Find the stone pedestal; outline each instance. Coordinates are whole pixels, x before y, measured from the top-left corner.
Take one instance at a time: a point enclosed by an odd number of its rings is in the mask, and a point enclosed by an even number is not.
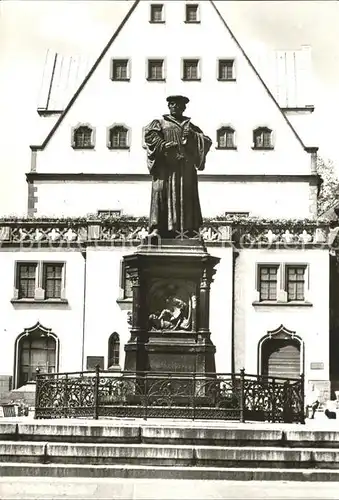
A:
[[[125,346],[125,370],[133,372],[157,372],[161,371],[173,373],[215,373],[215,348],[210,338],[209,315],[210,285],[219,259],[208,254],[201,240],[185,239],[187,240],[163,240],[156,243],[142,244],[135,253],[124,257],[127,272],[132,281],[133,295],[132,323],[130,340]]]

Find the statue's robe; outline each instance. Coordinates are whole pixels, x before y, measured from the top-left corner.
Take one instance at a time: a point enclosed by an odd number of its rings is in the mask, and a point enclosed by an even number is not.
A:
[[[162,119],[153,120],[145,129],[145,142],[147,149],[148,170],[153,177],[150,214],[150,230],[157,228],[161,236],[171,233],[176,236],[181,233],[190,234],[198,231],[202,224],[202,217],[198,193],[198,187],[197,170],[204,170],[206,157],[212,142],[199,128],[191,123],[189,118],[184,117],[181,123],[170,115],[164,115]],[[169,149],[164,148],[164,144],[171,141],[178,143],[177,147]],[[186,140],[182,139],[184,128],[188,128],[189,132]]]

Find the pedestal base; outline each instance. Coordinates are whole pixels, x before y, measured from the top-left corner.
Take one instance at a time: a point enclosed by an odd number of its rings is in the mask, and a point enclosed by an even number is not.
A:
[[[215,373],[215,348],[210,339],[209,324],[209,292],[215,265],[219,262],[218,258],[210,256],[201,240],[165,240],[141,245],[134,253],[124,257],[126,267],[133,284],[133,306],[131,338],[125,348],[125,370],[136,372],[199,373]]]
[[[185,332],[177,332],[165,336],[161,333],[158,334],[151,332],[145,342],[139,341],[133,342],[129,342],[125,347],[126,354],[125,359],[125,370],[134,371],[161,372],[159,371],[178,373],[215,373],[215,347],[210,340],[204,339],[198,336],[189,335]]]

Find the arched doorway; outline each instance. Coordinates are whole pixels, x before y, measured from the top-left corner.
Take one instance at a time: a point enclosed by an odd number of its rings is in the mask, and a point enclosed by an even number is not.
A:
[[[35,379],[36,375],[36,370],[38,367],[41,373],[51,373],[58,370],[58,362],[59,344],[57,336],[38,322],[34,327],[26,329],[17,339],[15,349],[16,356],[15,365],[15,387],[18,388]]]
[[[277,329],[270,332],[259,342],[259,370],[261,374],[273,377],[292,378],[299,378],[303,371],[303,345],[301,339],[292,332],[282,325]]]

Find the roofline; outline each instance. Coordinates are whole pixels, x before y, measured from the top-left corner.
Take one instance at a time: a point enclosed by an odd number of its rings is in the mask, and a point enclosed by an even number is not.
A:
[[[301,145],[305,151],[309,152],[311,151],[307,151],[307,148],[299,135],[291,123],[286,116],[273,95],[263,80],[253,64],[243,48],[229,27],[224,18],[216,6],[214,0],[210,0],[211,3],[220,19],[226,28],[236,44],[249,64],[264,87],[266,91],[273,101],[278,109],[286,122]]]
[[[47,145],[54,133],[57,129],[76,100],[78,96],[90,78],[105,55],[108,50],[123,28],[137,6],[141,0],[135,0],[135,1],[116,30],[113,35],[108,42],[99,56],[73,96],[62,113],[41,145],[35,145],[29,147],[34,151],[39,150],[43,150]]]
[[[315,106],[313,105],[305,105],[307,106],[291,107],[287,106],[287,107],[282,106],[281,109],[285,112],[297,112],[295,113],[301,112],[305,113],[305,112],[309,113],[313,113],[315,109]]]
[[[25,174],[27,183],[46,181],[57,181],[61,182],[68,181],[89,181],[104,182],[113,181],[111,182],[131,181],[135,182],[144,181],[148,182],[151,178],[151,174],[147,173],[76,173],[38,172],[32,170]],[[198,174],[199,182],[242,182],[246,181],[257,182],[307,182],[312,185],[318,185],[319,174],[228,174],[203,174]]]
[[[37,111],[37,113],[41,116],[59,115],[63,113],[63,110],[61,109],[52,109],[38,108]]]

